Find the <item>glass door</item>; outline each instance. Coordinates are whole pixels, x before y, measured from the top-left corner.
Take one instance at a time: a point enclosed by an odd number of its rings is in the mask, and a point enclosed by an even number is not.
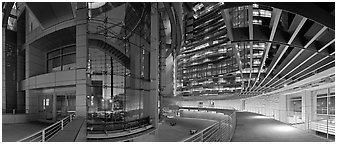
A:
[[[52,121],[53,119],[53,105],[52,107],[53,101],[53,94],[51,93],[42,93],[39,97],[39,118],[42,120]]]
[[[59,119],[59,120],[67,116],[71,113],[75,112],[76,99],[75,92],[75,87],[64,87],[60,88],[56,88],[55,90],[56,96],[56,107],[57,119]]]

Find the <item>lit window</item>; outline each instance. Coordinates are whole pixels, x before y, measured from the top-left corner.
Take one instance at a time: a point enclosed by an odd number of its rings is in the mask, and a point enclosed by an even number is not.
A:
[[[258,10],[253,10],[253,16],[259,16],[259,14]]]
[[[262,20],[258,20],[254,19],[253,22],[253,24],[260,25],[262,25]]]
[[[93,9],[98,8],[104,5],[106,2],[89,2],[88,7],[89,9]]]
[[[253,6],[252,4],[253,8],[258,8],[260,6],[257,4],[253,4]]]
[[[49,99],[46,99],[46,106],[49,106]]]

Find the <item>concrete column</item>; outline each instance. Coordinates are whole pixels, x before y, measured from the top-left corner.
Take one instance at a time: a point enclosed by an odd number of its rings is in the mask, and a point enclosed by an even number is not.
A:
[[[87,69],[88,55],[88,38],[87,34],[88,26],[88,9],[85,2],[79,2],[78,4],[77,2],[76,19],[76,63],[77,67],[76,72],[76,115],[79,116],[86,116],[86,99],[87,95],[90,95],[89,78],[88,78],[86,73]]]
[[[5,72],[6,74],[5,65],[5,29],[3,26],[2,31],[2,110],[6,110],[6,87],[5,83],[6,79]]]
[[[286,95],[281,94],[279,98],[279,112],[278,112],[280,117],[280,121],[283,122],[287,123],[288,122],[287,115],[287,111],[286,113],[288,103],[287,100],[287,99]]]
[[[158,70],[159,42],[159,17],[158,12],[156,8],[158,7],[158,3],[152,3],[151,10],[151,41],[150,62],[150,94],[148,98],[148,103],[149,103],[148,107],[144,102],[144,106],[146,107],[146,113],[148,113],[153,120],[153,125],[156,129],[158,126],[158,119],[159,121],[158,112],[158,100],[159,90],[158,79],[159,79],[158,74]]]
[[[24,62],[25,66],[24,72],[25,70],[25,74],[24,78],[26,79],[29,78],[29,61],[28,63],[29,57],[29,49],[28,45],[30,44],[25,43],[27,44],[23,45],[23,49],[27,49],[25,51],[25,58]],[[27,42],[27,38],[29,33],[29,13],[31,12],[27,11],[26,10],[25,17],[26,25],[25,23],[26,30],[25,28],[26,33],[25,34],[26,40]],[[25,93],[25,105],[26,113],[27,115],[30,111],[29,100],[29,90],[26,90]],[[29,83],[28,79],[27,82]]]
[[[56,104],[57,98],[55,91],[52,96],[52,109],[53,121],[56,122],[57,120],[57,111],[56,107],[57,103]]]

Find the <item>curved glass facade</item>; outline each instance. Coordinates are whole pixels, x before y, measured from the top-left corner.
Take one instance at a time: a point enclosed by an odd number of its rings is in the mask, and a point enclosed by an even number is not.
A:
[[[125,12],[125,17],[119,22],[114,13],[114,9],[90,19],[94,23],[89,26],[90,33],[106,36],[103,42],[108,48],[104,49],[100,48],[89,48],[89,55],[88,70],[90,74],[91,82],[91,95],[87,95],[87,125],[89,134],[112,133],[142,127],[150,124],[150,120],[149,116],[144,109],[146,109],[146,97],[150,92],[148,85],[150,81],[149,68],[149,63],[150,21],[149,8],[144,8],[150,6],[145,3],[127,3],[117,10],[121,13]],[[125,54],[124,58],[108,49],[116,49],[114,50]],[[108,44],[113,43],[119,47],[118,50]],[[122,21],[126,25],[120,25]],[[136,62],[130,62],[132,58]],[[135,19],[136,16],[140,19]]]

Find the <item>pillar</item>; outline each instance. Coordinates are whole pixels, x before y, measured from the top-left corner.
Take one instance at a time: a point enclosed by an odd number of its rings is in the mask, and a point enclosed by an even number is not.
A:
[[[278,114],[279,112],[280,121],[286,123],[288,122],[287,115],[287,104],[288,104],[287,100],[287,96],[283,94],[281,94],[279,98],[279,107],[280,105],[279,109]]]
[[[57,97],[55,92],[54,91],[52,98],[52,109],[53,121],[56,122],[57,120],[57,108],[56,107],[57,105],[56,100],[57,102]]]
[[[2,109],[5,110],[6,110],[6,87],[5,82],[6,84],[6,79],[5,72],[6,74],[5,64],[6,66],[5,61],[5,29],[7,28],[3,27],[2,28],[2,59],[3,57],[2,62]]]
[[[158,12],[156,8],[158,7],[158,3],[151,3],[151,41],[150,62],[150,94],[148,98],[149,102],[148,100],[149,105],[148,106],[144,104],[146,108],[146,112],[149,113],[150,117],[154,119],[153,120],[152,123],[155,128],[158,128],[158,123],[159,119],[158,112],[158,105],[159,87],[158,83],[159,78],[158,74],[159,70],[158,64],[159,64],[158,58],[159,54],[159,16]]]
[[[310,128],[309,126],[311,118],[310,116],[312,115],[312,104],[311,100],[312,96],[311,95],[311,91],[307,90],[306,90],[302,93],[304,93],[302,101],[302,119],[304,120],[305,126],[305,130],[311,129]]]
[[[76,73],[76,115],[79,116],[86,116],[86,99],[87,95],[90,95],[90,85],[89,83],[90,81],[86,73],[87,69],[88,55],[88,38],[87,34],[88,26],[88,11],[87,4],[84,2],[79,2],[77,3],[76,16],[76,66],[77,64]]]

